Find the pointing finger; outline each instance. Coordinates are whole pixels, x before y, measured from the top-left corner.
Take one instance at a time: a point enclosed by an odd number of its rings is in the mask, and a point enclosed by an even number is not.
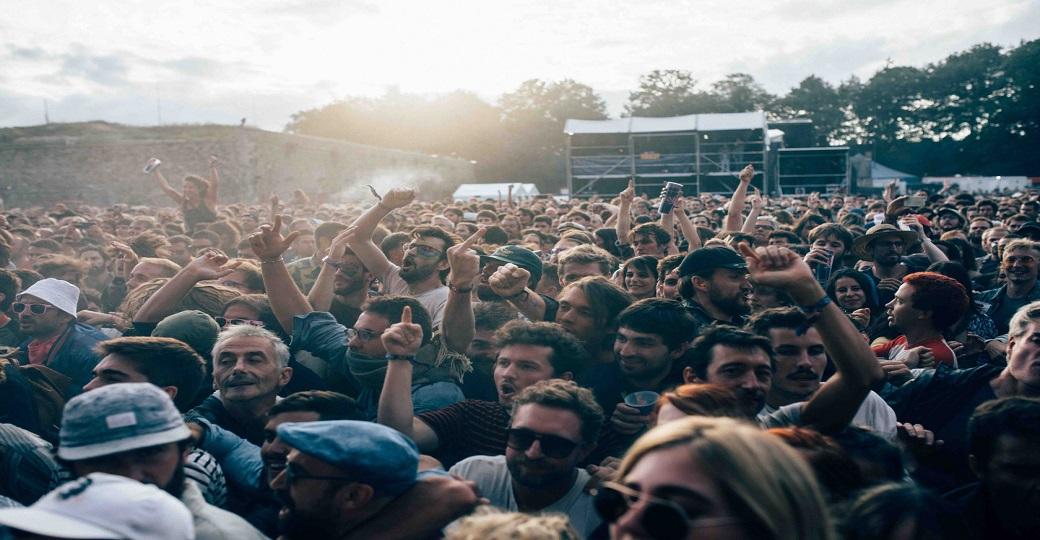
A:
[[[487,231],[486,227],[481,227],[461,244],[459,247],[459,250],[464,252],[469,250],[474,243],[485,235]]]
[[[401,323],[410,324],[412,323],[412,311],[410,306],[404,306],[401,317]]]
[[[272,228],[273,231],[277,233],[280,232],[282,224],[282,218],[281,214],[276,214],[274,217],[274,222]]]

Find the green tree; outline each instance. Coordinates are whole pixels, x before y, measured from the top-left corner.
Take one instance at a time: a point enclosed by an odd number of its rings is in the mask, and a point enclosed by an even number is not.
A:
[[[840,140],[842,133],[842,127],[846,120],[846,106],[848,102],[838,89],[815,75],[811,75],[801,81],[797,87],[791,89],[786,96],[778,100],[773,108],[774,112],[783,112],[783,116],[807,117],[812,120],[815,130],[817,144],[827,145],[832,141]]]
[[[927,76],[921,69],[905,66],[885,68],[878,72],[865,84],[855,92],[852,103],[853,109],[868,137],[877,144],[890,144],[900,140],[919,141],[927,130],[922,125],[923,111],[932,105],[926,100],[923,91]]]
[[[628,102],[624,108],[627,116],[662,117],[714,112],[719,112],[723,107],[718,96],[696,89],[697,82],[687,70],[655,70],[640,77],[638,90],[630,93]]]
[[[712,93],[717,97],[720,108],[712,112],[743,112],[768,109],[777,98],[769,93],[748,74],[742,73],[733,73],[728,75],[723,79],[712,84]]]

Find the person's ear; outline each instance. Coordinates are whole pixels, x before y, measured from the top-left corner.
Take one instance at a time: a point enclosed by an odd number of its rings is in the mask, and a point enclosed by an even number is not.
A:
[[[708,288],[708,280],[707,280],[700,276],[694,275],[690,277],[690,282],[693,288],[698,291],[706,291]]]
[[[279,386],[283,387],[288,384],[291,379],[293,372],[293,368],[290,367],[286,367],[281,369],[279,380]]]
[[[334,500],[335,504],[334,508],[341,510],[355,510],[365,508],[374,497],[374,489],[369,485],[355,482],[340,488],[336,493]]]
[[[696,375],[691,367],[688,366],[683,369],[683,378],[684,384],[704,384],[707,382],[702,380]]]
[[[556,378],[568,381],[570,381],[574,380],[574,376],[573,372],[569,371],[567,371],[556,377]]]
[[[175,386],[166,386],[160,388],[169,396],[171,400],[175,400],[179,389]]]

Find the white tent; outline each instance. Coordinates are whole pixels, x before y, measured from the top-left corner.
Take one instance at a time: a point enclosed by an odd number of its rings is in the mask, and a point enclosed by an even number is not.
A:
[[[481,199],[496,199],[500,198],[504,199],[508,196],[509,190],[509,185],[513,186],[513,199],[528,198],[541,194],[535,184],[531,183],[473,183],[471,184],[460,184],[453,194],[453,201],[466,201],[474,197]]]

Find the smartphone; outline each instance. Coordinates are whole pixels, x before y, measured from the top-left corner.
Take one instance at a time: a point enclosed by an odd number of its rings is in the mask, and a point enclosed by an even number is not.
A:
[[[909,196],[906,200],[904,204],[905,207],[914,208],[918,208],[924,206],[926,202],[926,198],[923,196]]]

